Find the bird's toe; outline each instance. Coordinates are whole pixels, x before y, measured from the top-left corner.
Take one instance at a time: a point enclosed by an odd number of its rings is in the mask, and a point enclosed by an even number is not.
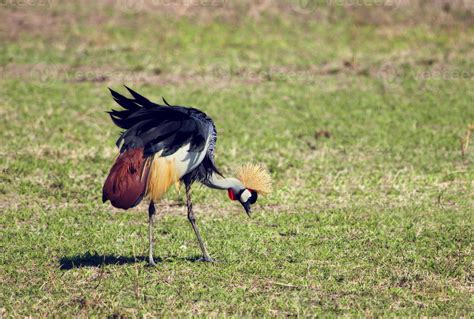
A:
[[[148,264],[146,265],[149,267],[156,267],[157,265],[154,260],[149,260]]]
[[[200,258],[196,261],[203,262],[215,262],[215,260],[213,258],[209,257],[202,257]]]

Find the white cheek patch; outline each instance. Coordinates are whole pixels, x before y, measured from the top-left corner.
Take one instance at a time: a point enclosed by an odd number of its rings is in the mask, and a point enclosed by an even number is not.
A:
[[[249,199],[251,196],[251,195],[250,191],[246,190],[244,190],[241,195],[240,200],[242,203],[246,203]]]

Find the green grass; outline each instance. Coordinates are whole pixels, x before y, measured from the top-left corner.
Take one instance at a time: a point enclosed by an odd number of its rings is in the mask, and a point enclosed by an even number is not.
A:
[[[269,8],[254,18],[243,1],[227,14],[221,8],[177,17],[160,7],[131,13],[113,7],[57,3],[51,8],[22,7],[30,24],[10,21],[0,49],[0,137],[0,316],[131,317],[150,315],[308,316],[312,315],[395,316],[471,316],[473,311],[472,288],[473,171],[474,145],[461,158],[460,139],[474,120],[473,48],[474,24],[465,22],[435,25],[420,23],[361,24],[342,8],[336,8],[335,19],[301,15],[280,7]],[[213,118],[218,128],[217,163],[228,176],[241,164],[250,161],[266,163],[274,180],[274,193],[258,201],[252,220],[225,194],[194,185],[194,202],[199,225],[215,263],[196,263],[200,251],[186,216],[182,193],[172,190],[158,206],[155,255],[160,262],[156,268],[146,267],[147,244],[146,205],[124,212],[101,203],[101,187],[116,153],[114,142],[119,132],[105,112],[115,106],[106,87],[124,92],[123,83],[155,101],[164,96],[171,103],[199,107]],[[14,17],[19,12],[9,4],[0,8],[0,14]],[[330,131],[330,138],[314,137],[320,130]]]

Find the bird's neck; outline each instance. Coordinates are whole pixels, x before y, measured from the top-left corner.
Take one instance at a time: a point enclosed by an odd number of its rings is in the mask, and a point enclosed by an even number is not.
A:
[[[229,177],[231,178],[225,178],[221,177],[214,173],[210,175],[210,176],[204,184],[209,187],[211,188],[225,190],[231,189],[235,192],[233,193],[238,193],[242,190],[246,188],[245,187],[241,182],[241,181],[235,178]]]

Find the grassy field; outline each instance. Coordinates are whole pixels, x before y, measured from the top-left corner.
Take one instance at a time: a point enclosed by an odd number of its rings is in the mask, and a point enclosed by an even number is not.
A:
[[[473,310],[473,141],[462,157],[460,140],[474,121],[474,10],[467,0],[432,4],[422,1],[395,1],[396,6],[373,0],[372,6],[329,5],[304,2],[180,1],[52,1],[5,1],[0,4],[0,253],[0,318],[29,316],[132,317],[167,315],[308,316],[312,315],[403,316],[472,316]],[[115,106],[106,87],[125,93],[124,83],[153,100],[167,99],[171,103],[198,107],[213,118],[218,128],[217,165],[230,176],[240,164],[251,161],[265,163],[274,179],[274,192],[257,204],[250,220],[239,205],[228,200],[226,194],[194,185],[194,203],[203,236],[216,263],[196,262],[200,250],[186,216],[183,192],[172,190],[158,206],[155,255],[160,262],[156,268],[146,267],[147,243],[147,204],[123,212],[101,203],[101,186],[117,152],[114,143],[119,132],[105,112]]]

